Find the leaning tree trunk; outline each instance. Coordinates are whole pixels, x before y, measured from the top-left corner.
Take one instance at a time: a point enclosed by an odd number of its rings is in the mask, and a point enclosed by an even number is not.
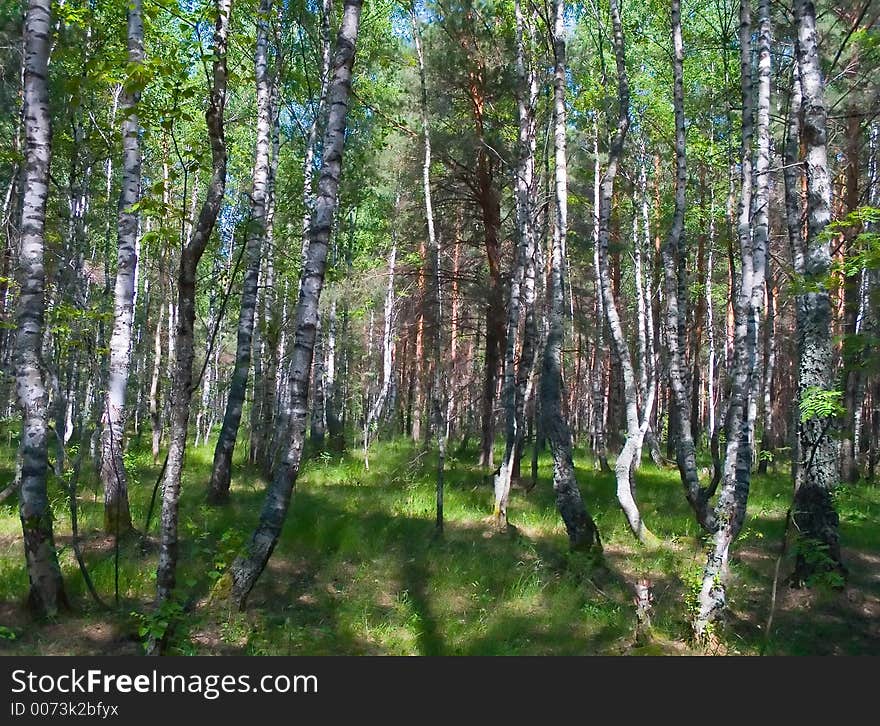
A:
[[[601,546],[598,530],[584,503],[577,484],[572,457],[572,441],[570,428],[562,413],[562,355],[564,308],[562,281],[564,260],[563,253],[567,228],[567,180],[565,82],[566,67],[564,31],[564,0],[554,0],[555,17],[552,36],[555,59],[554,80],[554,106],[555,186],[556,218],[553,234],[548,296],[550,309],[549,326],[543,357],[540,390],[540,400],[544,434],[550,445],[554,463],[553,485],[556,496],[556,504],[567,530],[571,549],[599,550]]]
[[[820,414],[814,403],[833,390],[832,306],[825,281],[831,266],[830,241],[822,234],[831,217],[831,179],[827,162],[824,84],[820,64],[815,8],[812,0],[795,0],[795,13],[798,26],[798,63],[802,95],[801,118],[801,143],[804,150],[807,188],[807,231],[803,262],[806,292],[802,293],[797,338],[799,358],[798,375],[798,399],[802,410],[798,428],[798,463],[793,509],[793,521],[801,539],[793,581],[804,584],[811,575],[825,571],[846,572],[841,561],[839,538],[839,519],[832,500],[832,493],[838,483],[838,444],[835,438],[835,417]]]
[[[686,380],[687,376],[682,343],[686,326],[685,294],[686,286],[686,249],[684,223],[687,175],[685,143],[685,125],[683,83],[683,46],[681,32],[681,0],[672,0],[673,70],[673,98],[675,122],[675,181],[674,214],[669,234],[661,249],[665,286],[665,328],[668,357],[668,375],[673,399],[669,402],[670,434],[675,440],[676,459],[688,502],[694,510],[698,523],[708,531],[715,531],[714,517],[709,504],[712,488],[701,487],[697,468],[695,444],[691,432],[689,393]]]
[[[44,378],[41,349],[45,328],[45,222],[51,152],[51,134],[47,81],[50,36],[50,0],[29,0],[25,22],[24,112],[26,141],[20,242],[18,266],[20,287],[14,345],[14,362],[17,397],[23,420],[20,449],[20,516],[23,532],[25,557],[30,585],[29,603],[39,614],[53,617],[67,602],[53,537],[52,515],[47,492],[48,455],[48,393]]]
[[[241,420],[249,373],[262,246],[266,230],[266,219],[272,121],[271,116],[271,89],[267,63],[269,15],[271,11],[271,0],[262,0],[260,9],[256,43],[255,64],[257,95],[257,131],[250,213],[246,246],[246,268],[243,285],[238,326],[235,364],[229,390],[224,418],[215,449],[212,472],[207,495],[209,503],[220,504],[228,501],[231,478],[232,458]]]
[[[538,94],[538,85],[531,58],[532,28],[523,15],[520,0],[515,1],[516,29],[516,68],[518,77],[517,98],[519,121],[519,162],[515,172],[516,216],[518,239],[516,264],[511,279],[506,336],[502,398],[505,414],[505,447],[504,456],[495,479],[495,496],[494,517],[496,526],[503,528],[507,525],[507,509],[515,459],[521,449],[523,441],[525,390],[534,362],[537,331],[534,312],[535,286],[534,258],[535,254],[534,206],[532,200],[536,142],[535,108]],[[525,312],[525,321],[519,367],[515,367],[520,317]]]
[[[640,542],[647,545],[656,542],[656,538],[644,524],[634,495],[633,473],[635,456],[641,449],[654,397],[653,388],[643,401],[644,409],[640,420],[638,403],[639,399],[634,367],[618,310],[609,263],[610,218],[614,184],[630,122],[629,115],[629,86],[625,63],[625,49],[617,0],[610,0],[613,31],[613,42],[618,80],[618,98],[619,108],[617,128],[609,152],[608,164],[600,186],[598,245],[599,279],[603,307],[615,352],[621,368],[626,400],[625,413],[627,430],[625,442],[615,464],[618,500],[633,533]]]
[[[750,485],[754,429],[753,406],[758,368],[757,358],[760,324],[765,292],[764,288],[769,235],[768,207],[769,203],[771,36],[769,0],[760,0],[757,107],[757,162],[753,179],[752,169],[753,103],[751,64],[751,40],[752,30],[750,0],[742,0],[740,14],[741,89],[742,97],[741,172],[741,192],[738,214],[738,231],[741,261],[740,285],[735,302],[735,328],[734,351],[726,424],[727,446],[723,468],[721,491],[715,510],[717,526],[704,570],[697,617],[694,624],[695,635],[701,639],[706,636],[709,623],[724,611],[726,604],[726,585],[729,551],[743,524]]]
[[[123,438],[126,420],[126,392],[130,369],[137,258],[136,249],[139,215],[133,208],[140,195],[141,155],[137,110],[142,82],[137,76],[144,59],[143,39],[142,0],[133,0],[128,6],[128,71],[131,76],[125,83],[120,105],[122,109],[123,163],[122,188],[119,202],[117,268],[114,295],[114,325],[110,341],[109,371],[102,432],[101,478],[104,488],[104,529],[106,533],[120,535],[131,528],[127,478],[123,457]]]
[[[290,370],[291,415],[287,441],[268,490],[258,525],[245,551],[236,558],[231,568],[232,588],[231,597],[239,608],[243,608],[248,595],[265,567],[278,540],[289,506],[301,463],[308,410],[309,377],[314,349],[319,301],[324,278],[331,228],[338,203],[338,191],[355,50],[362,0],[345,0],[342,23],[337,36],[328,95],[329,110],[323,142],[323,154],[315,212],[310,230],[308,252],[303,269],[298,302],[294,314],[295,339]]]
[[[194,355],[194,334],[197,267],[213,231],[225,191],[227,156],[224,129],[224,113],[227,83],[227,53],[231,0],[217,0],[214,36],[212,85],[206,119],[212,155],[212,172],[205,200],[191,236],[181,251],[178,275],[178,306],[174,348],[175,352],[171,397],[171,426],[164,480],[160,532],[160,548],[157,572],[157,608],[171,597],[175,586],[178,555],[178,510],[182,471],[185,454],[192,392],[192,374]],[[152,654],[159,653],[163,644],[153,639],[147,650]]]

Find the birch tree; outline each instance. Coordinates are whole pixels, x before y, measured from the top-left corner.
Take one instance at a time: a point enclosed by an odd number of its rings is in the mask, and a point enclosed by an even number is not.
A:
[[[749,493],[754,440],[754,397],[758,375],[758,351],[761,315],[763,311],[769,234],[768,206],[769,202],[771,39],[769,0],[760,0],[757,101],[757,162],[753,173],[752,165],[753,113],[754,107],[751,66],[751,44],[752,28],[750,0],[742,0],[740,11],[740,36],[742,112],[741,157],[741,192],[738,211],[738,233],[741,263],[740,283],[735,302],[735,329],[734,354],[726,423],[727,443],[720,494],[715,510],[717,526],[704,571],[699,601],[700,609],[694,625],[696,637],[705,638],[709,623],[723,611],[726,603],[726,582],[730,547],[742,528]]]
[[[552,36],[554,55],[554,128],[556,217],[553,232],[548,294],[549,302],[549,328],[543,355],[540,389],[543,428],[552,453],[554,466],[553,483],[557,507],[566,527],[572,549],[601,549],[598,530],[582,499],[577,483],[573,464],[571,431],[562,411],[562,348],[564,332],[564,303],[562,287],[565,239],[567,231],[567,201],[566,114],[565,98],[566,76],[566,45],[564,35],[565,0],[554,0],[554,18]]]
[[[801,91],[800,126],[806,181],[806,237],[803,249],[804,292],[799,296],[799,314],[797,324],[799,421],[793,521],[801,538],[793,580],[800,584],[817,571],[846,572],[840,559],[839,520],[831,495],[838,483],[838,443],[834,438],[835,412],[828,402],[834,402],[833,386],[832,309],[826,280],[831,264],[830,240],[822,234],[831,217],[831,178],[828,169],[825,88],[820,63],[815,7],[812,0],[795,0],[794,7],[798,37],[797,59]]]
[[[213,57],[210,94],[205,116],[211,150],[212,163],[210,181],[192,234],[181,251],[178,274],[177,325],[172,337],[169,319],[169,338],[174,337],[174,363],[171,397],[171,425],[169,447],[164,477],[160,529],[160,548],[157,572],[157,608],[172,596],[175,587],[179,545],[178,538],[178,517],[181,477],[185,456],[192,391],[196,282],[197,268],[214,228],[225,191],[227,164],[227,153],[224,129],[224,114],[227,92],[227,54],[231,8],[231,0],[216,0],[216,15],[213,38]],[[160,653],[162,643],[154,639],[147,649],[152,654]]]
[[[328,116],[323,141],[323,154],[314,217],[310,228],[308,252],[304,262],[298,301],[294,313],[294,337],[293,358],[290,369],[291,413],[287,439],[270,483],[257,527],[246,548],[235,560],[231,568],[231,596],[234,603],[241,608],[266,565],[279,538],[299,472],[305,438],[310,373],[317,329],[318,306],[323,285],[330,236],[338,201],[338,193],[353,67],[362,4],[361,0],[344,0],[343,20],[336,38],[331,80],[328,89]]]
[[[615,179],[629,128],[629,83],[626,70],[623,33],[617,0],[610,0],[613,44],[617,70],[618,90],[618,122],[609,153],[608,164],[600,185],[598,245],[598,275],[602,298],[602,305],[618,361],[621,367],[626,401],[626,441],[615,463],[618,501],[625,515],[630,528],[638,540],[644,544],[652,544],[657,540],[644,523],[634,496],[633,470],[635,466],[635,456],[641,449],[647,427],[656,389],[652,384],[642,400],[642,412],[640,417],[638,388],[629,348],[623,329],[612,286],[612,276],[609,266],[609,223]]]
[[[45,246],[46,212],[51,154],[51,125],[49,112],[47,80],[51,33],[50,0],[28,0],[25,22],[24,93],[25,141],[21,234],[18,261],[19,294],[13,356],[18,404],[22,413],[22,433],[19,448],[20,470],[20,495],[19,511],[23,532],[25,557],[30,585],[29,603],[39,615],[54,616],[67,602],[54,542],[52,516],[47,491],[49,423],[48,398],[41,353],[42,342],[45,331]]]
[[[259,13],[254,61],[257,92],[257,130],[253,178],[245,255],[246,267],[242,290],[238,327],[235,362],[223,422],[215,448],[211,478],[208,487],[208,502],[215,504],[223,503],[228,499],[231,479],[232,459],[241,420],[250,367],[261,257],[266,230],[272,123],[271,100],[271,85],[268,67],[268,26],[272,5],[271,0],[262,0]]]
[[[668,374],[672,396],[670,416],[670,436],[674,437],[676,460],[687,499],[695,513],[697,520],[704,529],[712,532],[716,527],[710,501],[717,485],[717,480],[707,487],[701,486],[696,459],[696,451],[690,419],[690,393],[687,388],[684,348],[686,321],[687,260],[684,223],[687,176],[683,73],[684,52],[681,31],[681,0],[672,0],[671,13],[673,52],[673,100],[675,123],[675,180],[674,213],[669,233],[661,249],[664,276],[665,308],[665,332]]]
[[[533,57],[533,26],[523,13],[520,0],[515,0],[517,93],[519,158],[514,180],[517,231],[518,241],[515,267],[511,277],[506,338],[502,400],[505,412],[505,452],[495,480],[495,495],[494,516],[496,526],[503,528],[507,523],[507,509],[515,459],[521,451],[524,434],[525,389],[533,368],[537,341],[537,330],[535,314],[535,251],[534,206],[533,202],[536,141],[536,124],[535,111],[538,95],[538,86]],[[525,317],[521,349],[517,365],[520,319]]]
[[[135,207],[140,196],[141,174],[141,154],[137,108],[143,83],[141,73],[144,57],[144,35],[141,0],[133,0],[128,6],[128,77],[124,83],[120,103],[122,113],[123,161],[122,188],[119,201],[117,263],[114,297],[114,323],[109,346],[110,350],[109,373],[103,422],[101,466],[101,478],[104,488],[104,532],[120,535],[132,527],[128,496],[128,485],[123,453],[126,418],[126,394],[131,362],[134,298],[136,290],[137,244],[139,215]]]

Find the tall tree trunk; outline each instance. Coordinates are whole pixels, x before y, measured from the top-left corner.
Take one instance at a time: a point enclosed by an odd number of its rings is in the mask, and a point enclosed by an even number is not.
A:
[[[505,316],[501,267],[501,242],[499,237],[501,224],[500,196],[494,184],[494,166],[485,141],[484,117],[486,101],[484,87],[484,70],[481,64],[478,73],[471,73],[469,91],[478,143],[475,165],[475,186],[476,200],[480,209],[489,274],[488,295],[485,319],[485,350],[481,407],[481,433],[479,465],[493,467],[493,449],[495,437],[495,405],[499,369],[505,344]]]
[[[137,258],[136,249],[139,215],[133,208],[140,196],[141,154],[137,110],[142,82],[137,76],[144,59],[142,7],[141,0],[133,0],[128,6],[128,78],[121,97],[123,150],[123,177],[119,203],[117,268],[114,295],[114,324],[110,342],[109,375],[103,421],[101,478],[104,488],[104,528],[106,533],[123,534],[132,527],[128,496],[128,483],[123,457],[123,443],[126,420],[126,393],[130,369]]]
[[[425,410],[424,401],[425,337],[425,311],[427,294],[428,258],[425,240],[421,239],[419,247],[419,259],[421,263],[418,271],[417,314],[414,355],[410,372],[412,389],[411,400],[412,411],[411,428],[411,437],[414,443],[421,442],[423,434],[422,430],[423,416]]]
[[[252,344],[262,246],[265,235],[272,121],[271,104],[271,85],[267,65],[269,16],[272,8],[272,0],[262,0],[259,12],[255,58],[255,67],[257,94],[257,131],[250,213],[246,246],[246,268],[244,277],[238,326],[235,364],[229,390],[224,418],[215,449],[211,476],[207,496],[209,503],[220,504],[228,501],[232,464],[232,458],[241,420],[251,360]]]
[[[644,409],[640,420],[638,403],[639,398],[635,372],[620,316],[613,286],[613,274],[609,267],[609,225],[615,180],[630,122],[629,113],[629,84],[625,64],[624,42],[617,0],[610,0],[613,44],[617,70],[618,90],[618,119],[616,131],[610,147],[607,167],[600,186],[599,228],[598,241],[599,279],[605,317],[622,374],[625,399],[626,439],[615,465],[618,500],[632,532],[641,543],[651,543],[657,540],[643,522],[634,494],[635,489],[633,475],[635,455],[641,448],[655,394],[653,387],[643,401]]]
[[[344,0],[344,14],[337,38],[332,66],[332,77],[328,90],[329,112],[324,136],[322,162],[314,218],[310,229],[308,255],[304,261],[299,297],[294,314],[295,341],[290,376],[292,411],[287,441],[268,490],[258,525],[246,549],[231,566],[232,600],[242,609],[247,597],[265,567],[278,540],[290,503],[300,466],[305,435],[310,370],[312,361],[319,301],[324,278],[331,229],[338,203],[338,191],[348,106],[351,93],[351,80],[362,0]]]
[[[673,95],[675,122],[675,152],[676,162],[674,215],[669,234],[661,248],[665,285],[665,327],[668,356],[668,372],[672,397],[670,404],[670,435],[674,437],[676,458],[687,499],[694,511],[699,524],[708,531],[714,531],[716,526],[709,502],[713,488],[701,486],[697,469],[695,444],[691,433],[689,395],[687,388],[687,375],[682,342],[686,326],[685,296],[683,292],[686,288],[686,251],[684,223],[687,172],[686,168],[684,100],[683,93],[683,47],[681,33],[681,11],[680,0],[672,0],[673,70],[674,84]]]
[[[161,370],[162,346],[162,323],[165,312],[165,306],[161,296],[162,287],[160,287],[160,296],[158,308],[158,315],[154,337],[154,346],[151,378],[149,396],[149,409],[151,421],[151,427],[152,445],[151,449],[154,465],[158,461],[162,430],[161,419],[161,413],[159,397],[159,385]],[[161,279],[162,273],[161,267],[159,273]]]
[[[518,241],[515,268],[512,275],[508,308],[502,398],[505,414],[505,452],[495,480],[495,499],[494,514],[496,526],[503,528],[507,525],[507,509],[511,483],[517,458],[523,443],[525,390],[534,362],[537,332],[534,312],[535,290],[535,247],[534,212],[532,200],[536,143],[535,106],[537,102],[538,86],[531,55],[534,38],[531,24],[523,15],[520,0],[515,0],[516,40],[517,99],[519,122],[519,158],[514,181]],[[518,369],[516,365],[516,353],[520,320],[524,311],[525,323]]]
[[[705,637],[709,623],[723,612],[726,605],[726,581],[730,547],[741,529],[746,511],[752,464],[754,408],[750,405],[756,386],[760,323],[765,294],[764,285],[769,235],[768,208],[769,203],[771,34],[769,0],[760,0],[757,107],[757,161],[753,180],[752,163],[753,111],[754,107],[751,68],[751,43],[752,29],[750,0],[741,0],[740,16],[741,90],[742,95],[741,190],[738,214],[738,232],[741,262],[740,286],[735,301],[735,325],[734,358],[730,376],[731,381],[726,423],[727,446],[724,463],[721,491],[714,513],[718,524],[704,570],[698,614],[693,628],[698,638]]]
[[[608,463],[606,437],[605,397],[607,392],[605,385],[606,376],[605,372],[608,359],[607,350],[605,346],[605,334],[606,316],[604,310],[603,296],[599,292],[596,296],[596,332],[594,344],[594,364],[591,377],[592,411],[591,433],[592,437],[592,450],[601,471],[610,473],[611,469]],[[599,253],[599,240],[601,193],[598,117],[594,121],[594,163],[593,232],[594,254],[593,258],[594,280],[597,291],[601,289]]]
[[[704,288],[708,353],[708,362],[706,379],[707,389],[707,434],[710,445],[713,451],[716,440],[717,418],[716,414],[718,393],[716,386],[716,376],[718,371],[716,346],[714,305],[713,300],[713,277],[714,249],[716,238],[715,207],[714,191],[710,189],[709,232],[709,247],[707,255],[706,275],[704,282]],[[717,457],[713,455],[713,459],[717,461]]]
[[[276,72],[272,83],[271,106],[272,123],[271,144],[271,156],[267,186],[266,219],[264,239],[265,261],[263,284],[263,314],[259,315],[259,329],[264,358],[261,373],[260,385],[256,386],[256,368],[254,390],[255,402],[251,425],[251,445],[250,458],[252,463],[258,464],[268,478],[270,471],[269,462],[271,457],[269,445],[277,418],[276,402],[281,328],[281,318],[275,286],[277,280],[275,268],[276,254],[274,224],[276,204],[276,184],[280,153],[280,109],[279,98],[280,92],[281,58],[280,53],[276,62]]]
[[[833,389],[832,309],[829,294],[824,282],[831,265],[830,242],[821,235],[830,220],[830,182],[826,146],[826,114],[824,84],[820,64],[815,8],[812,0],[795,0],[795,14],[798,26],[798,62],[802,95],[801,118],[801,142],[804,149],[807,190],[807,233],[804,254],[804,275],[811,289],[800,296],[802,309],[797,335],[799,357],[798,376],[798,399],[803,412],[809,407],[810,398]],[[845,572],[840,556],[839,520],[831,495],[838,483],[838,445],[834,435],[835,419],[805,412],[801,417],[798,428],[798,467],[793,508],[793,521],[804,545],[798,556],[793,581],[804,584],[809,576],[819,571]]]
[[[565,80],[566,68],[564,29],[564,0],[554,0],[554,21],[552,35],[555,62],[554,75],[554,106],[555,186],[556,220],[553,233],[549,291],[550,324],[543,356],[540,398],[544,434],[549,442],[554,463],[553,485],[556,496],[556,504],[567,530],[571,549],[601,550],[601,544],[598,530],[584,503],[577,484],[573,462],[571,432],[562,412],[562,381],[561,368],[564,315],[564,305],[562,284],[564,243],[567,231],[567,182]]]
[[[217,0],[213,47],[213,64],[211,88],[206,120],[212,155],[212,172],[206,196],[191,236],[181,251],[178,275],[178,317],[175,335],[175,362],[172,381],[171,404],[172,415],[169,448],[165,472],[160,527],[160,548],[157,572],[157,608],[172,596],[175,586],[178,555],[178,511],[182,470],[184,461],[193,386],[194,333],[197,267],[213,231],[225,192],[227,156],[224,128],[224,114],[227,84],[227,52],[231,0]],[[148,653],[158,654],[164,645],[153,639],[148,646]]]
[[[321,324],[320,312],[316,324],[317,331],[313,357],[311,378],[313,387],[313,399],[311,409],[309,438],[314,447],[319,453],[324,447],[326,427],[325,390],[325,374],[324,363],[325,359],[324,342],[326,335]]]
[[[420,85],[420,102],[424,150],[422,177],[429,252],[425,263],[432,277],[431,299],[429,303],[429,331],[431,335],[431,366],[433,370],[431,393],[431,414],[438,446],[438,459],[436,483],[436,517],[435,522],[436,530],[442,533],[444,525],[444,481],[447,431],[443,404],[442,347],[442,295],[440,279],[440,247],[435,225],[430,174],[432,159],[425,64],[419,28],[414,6],[410,9],[419,69]]]
[[[701,443],[702,421],[702,371],[703,363],[702,358],[703,328],[705,321],[705,297],[697,296],[693,314],[690,343],[691,391],[691,435],[697,444]],[[696,278],[700,283],[706,278],[706,245],[708,234],[702,229],[698,235],[698,245],[696,263]],[[701,164],[699,174],[699,201],[701,214],[705,217],[708,211],[706,207],[706,173],[705,164]]]
[[[501,253],[498,235],[501,222],[499,197],[492,185],[491,164],[484,149],[478,161],[483,219],[489,274],[488,302],[486,310],[485,351],[481,413],[480,466],[493,467],[493,449],[495,437],[495,417],[494,410],[505,323],[504,318],[503,285],[501,278]]]
[[[51,153],[51,130],[48,100],[47,76],[51,33],[49,0],[28,0],[25,28],[24,112],[25,122],[25,164],[18,268],[20,289],[16,319],[17,328],[14,344],[14,357],[17,397],[22,414],[22,431],[19,453],[21,467],[19,512],[23,531],[25,557],[30,585],[29,603],[39,615],[54,616],[67,602],[53,538],[52,515],[47,492],[48,457],[48,392],[44,378],[41,349],[45,328],[45,223]]]

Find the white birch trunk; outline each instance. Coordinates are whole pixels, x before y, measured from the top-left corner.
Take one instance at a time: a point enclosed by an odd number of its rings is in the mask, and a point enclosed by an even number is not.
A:
[[[122,187],[119,200],[117,266],[114,294],[114,324],[109,346],[110,352],[108,384],[103,418],[101,479],[104,487],[104,531],[119,536],[132,528],[128,496],[128,484],[123,455],[126,414],[126,396],[131,362],[132,334],[135,301],[139,213],[131,208],[140,200],[141,154],[137,108],[140,98],[140,80],[136,77],[144,60],[142,6],[141,0],[131,0],[128,6],[128,72],[135,76],[126,82],[121,98],[123,150]]]
[[[301,463],[308,409],[309,378],[317,329],[318,309],[324,277],[331,230],[338,202],[338,192],[348,107],[351,91],[351,80],[361,9],[361,0],[345,0],[343,19],[337,38],[328,93],[329,110],[323,145],[323,157],[314,219],[310,229],[308,254],[304,262],[300,295],[294,313],[295,340],[290,371],[291,413],[288,437],[268,489],[258,526],[245,550],[231,566],[232,598],[239,608],[243,607],[247,597],[265,567],[278,540],[288,510]]]

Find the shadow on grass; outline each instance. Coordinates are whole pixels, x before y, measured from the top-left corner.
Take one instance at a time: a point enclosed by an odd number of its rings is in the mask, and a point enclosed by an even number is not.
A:
[[[243,614],[206,599],[212,573],[221,573],[254,530],[266,484],[237,458],[230,506],[216,509],[204,504],[212,448],[190,448],[181,496],[179,583],[186,596],[199,603],[181,631],[181,652],[272,654],[571,654],[626,652],[635,624],[631,587],[636,577],[649,576],[655,585],[655,626],[665,638],[683,640],[688,634],[687,594],[704,561],[697,528],[683,494],[678,472],[646,465],[637,473],[637,495],[647,524],[668,543],[654,552],[636,546],[616,503],[614,475],[597,473],[583,456],[577,457],[579,486],[601,530],[607,553],[602,567],[568,551],[564,531],[556,515],[549,456],[541,455],[538,486],[527,495],[515,491],[511,503],[511,520],[520,529],[498,536],[485,523],[493,505],[491,483],[466,454],[451,462],[447,472],[446,533],[438,540],[433,534],[435,454],[403,441],[377,443],[371,454],[371,469],[366,471],[358,453],[315,455],[304,465],[282,537]],[[16,511],[6,506],[0,519],[0,597],[18,640],[3,645],[13,652],[104,652],[131,647],[131,610],[148,611],[155,593],[156,548],[122,545],[120,578],[123,613],[107,615],[91,611],[68,547],[60,553],[68,590],[79,611],[68,635],[23,617],[18,600],[27,589]],[[878,545],[874,523],[880,504],[872,493],[855,488],[841,500],[843,541],[857,544],[850,600],[839,602],[814,593],[810,611],[786,593],[779,605],[771,652],[865,652],[876,645]],[[755,477],[747,525],[735,547],[731,637],[742,653],[760,651],[770,583],[790,490],[787,478]],[[113,549],[100,533],[101,505],[93,473],[82,480],[80,503],[86,558],[100,592],[113,593]],[[140,527],[158,469],[145,449],[130,451],[132,513]],[[50,488],[60,545],[69,537],[64,493],[55,481]],[[83,632],[100,623],[111,623],[116,635],[106,643]]]

